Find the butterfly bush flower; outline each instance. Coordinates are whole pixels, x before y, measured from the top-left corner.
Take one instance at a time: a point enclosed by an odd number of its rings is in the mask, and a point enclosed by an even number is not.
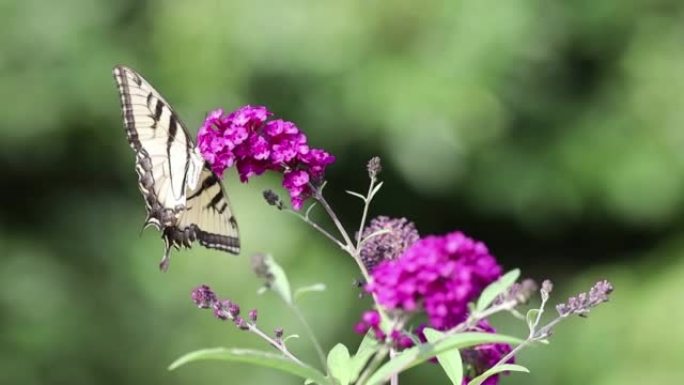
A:
[[[507,344],[484,344],[460,351],[466,368],[465,372],[466,374],[462,384],[465,385],[473,378],[483,373],[495,365],[504,357],[511,352],[511,347]],[[496,333],[496,330],[485,320],[481,320],[472,331],[476,331],[490,333]],[[499,375],[495,375],[486,379],[482,385],[496,385],[499,381]],[[511,364],[516,360],[512,356],[506,363]]]
[[[247,105],[227,115],[220,108],[209,113],[198,133],[198,147],[203,157],[209,164],[214,172],[220,177],[226,169],[235,166],[242,182],[247,182],[251,177],[260,175],[269,170],[283,173],[283,185],[289,192],[293,208],[299,210],[306,199],[312,195],[311,185],[320,182],[323,178],[326,167],[335,161],[335,157],[321,149],[310,148],[307,142],[307,138],[294,123],[280,119],[268,120],[272,113],[265,107]]]
[[[458,231],[442,236],[428,236],[413,244],[399,259],[381,262],[372,272],[372,279],[366,286],[367,291],[374,294],[379,304],[387,309],[408,312],[426,311],[431,328],[445,330],[455,326],[465,320],[468,310],[467,305],[478,297],[485,287],[501,276],[502,269],[483,243],[474,240]]]
[[[370,221],[369,225],[364,229],[361,235],[361,240],[368,239],[364,242],[360,252],[361,259],[367,270],[371,271],[381,262],[385,260],[392,260],[398,257],[409,247],[419,240],[419,235],[413,223],[404,218],[392,218],[385,216],[379,216]],[[382,231],[386,231],[383,233],[378,233]]]

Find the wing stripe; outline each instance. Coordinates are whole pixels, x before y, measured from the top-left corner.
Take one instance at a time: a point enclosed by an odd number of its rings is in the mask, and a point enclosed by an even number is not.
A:
[[[158,99],[156,105],[154,112],[153,118],[155,122],[159,120],[161,116],[163,108],[164,105],[163,105],[162,101]],[[175,137],[175,133],[174,131],[174,135]]]
[[[211,200],[206,206],[206,208],[215,208],[218,203],[222,200],[223,196],[223,193],[220,189],[219,191]]]
[[[204,179],[199,189],[195,192],[188,196],[187,199],[190,200],[196,198],[206,190],[218,183],[218,178],[212,173],[211,175]]]

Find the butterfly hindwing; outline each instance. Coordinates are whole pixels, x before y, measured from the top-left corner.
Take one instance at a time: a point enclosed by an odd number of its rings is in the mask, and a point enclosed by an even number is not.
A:
[[[235,253],[239,252],[238,228],[232,209],[221,184],[217,177],[212,171],[206,167],[201,171],[199,182],[194,190],[188,192],[186,209],[180,217],[180,227],[197,226],[196,233],[198,240],[203,246]]]
[[[162,231],[162,235],[166,243],[166,250],[162,268],[168,263],[168,253],[171,246],[190,246],[195,239],[207,247],[235,253],[239,252],[238,230],[228,200],[216,175],[206,167],[187,130],[173,109],[159,93],[138,73],[126,66],[116,66],[113,71],[120,95],[125,128],[128,141],[136,155],[136,171],[138,175],[140,189],[144,197],[148,215],[146,225],[151,225]],[[211,181],[210,186],[203,187],[207,181]]]

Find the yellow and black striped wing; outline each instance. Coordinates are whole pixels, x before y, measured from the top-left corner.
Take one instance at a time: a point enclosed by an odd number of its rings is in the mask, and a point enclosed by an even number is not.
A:
[[[204,246],[234,253],[239,253],[238,229],[227,197],[216,175],[206,167],[187,130],[173,109],[159,93],[137,72],[127,66],[116,66],[113,71],[120,95],[125,129],[128,141],[136,155],[136,171],[138,175],[139,187],[145,199],[148,216],[146,223],[154,226],[161,231],[167,246],[164,260],[168,260],[168,253],[171,246],[189,246],[192,241],[197,240]]]
[[[180,217],[179,222],[179,227],[184,228],[196,226],[195,232],[197,240],[205,247],[217,249],[237,254],[240,250],[238,226],[233,214],[233,210],[221,184],[217,177],[212,171],[205,167],[201,172],[198,186],[192,191],[188,191],[187,202],[187,207]]]

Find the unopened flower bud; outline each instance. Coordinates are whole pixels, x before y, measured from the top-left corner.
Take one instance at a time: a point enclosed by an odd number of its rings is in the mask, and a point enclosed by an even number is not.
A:
[[[239,316],[235,318],[235,325],[241,330],[248,330],[249,328],[249,324],[241,317]]]
[[[257,309],[253,309],[249,311],[249,317],[250,321],[255,322],[257,321],[258,312]]]
[[[382,171],[381,161],[380,157],[374,156],[376,157],[371,158],[368,163],[367,166],[368,173],[370,178],[372,179],[376,179],[378,174]]]
[[[197,287],[192,291],[191,296],[193,302],[200,308],[209,308],[213,305],[216,300],[215,294],[208,285],[202,285]]]
[[[266,286],[270,285],[274,278],[273,274],[272,274],[266,261],[266,255],[258,253],[251,256],[251,266],[253,271],[257,277],[266,280]]]
[[[273,191],[269,189],[263,192],[263,196],[266,201],[269,205],[274,206],[278,209],[281,210],[284,208],[284,204],[278,195]]]
[[[559,304],[555,307],[559,314],[564,317],[572,314],[576,314],[582,317],[586,317],[591,309],[609,300],[609,296],[613,290],[612,284],[608,280],[597,281],[588,293],[581,293],[574,297],[570,297],[566,303]]]

